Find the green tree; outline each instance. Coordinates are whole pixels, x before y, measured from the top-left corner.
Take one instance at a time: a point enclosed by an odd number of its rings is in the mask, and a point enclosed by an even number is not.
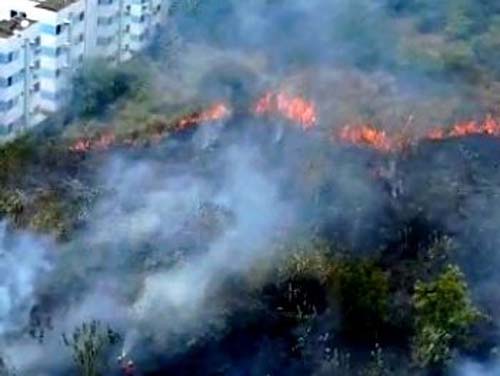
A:
[[[444,366],[452,357],[453,349],[465,346],[470,338],[472,326],[484,317],[473,304],[468,294],[468,288],[463,275],[457,266],[448,266],[442,274],[435,280],[428,282],[417,281],[412,299],[415,311],[415,333],[413,341],[412,355],[416,364],[422,367],[433,366]]]
[[[127,94],[136,93],[147,78],[147,75],[141,62],[129,63],[118,67],[114,67],[103,61],[98,60],[96,61],[88,62],[85,66],[74,79],[71,111],[76,115],[89,118],[104,113],[113,102]]]
[[[448,8],[446,25],[445,32],[450,38],[461,39],[465,39],[470,36],[474,26],[474,19],[471,17],[473,8],[475,5],[468,0],[454,0],[448,2]]]
[[[74,362],[79,372],[79,376],[102,376],[102,358],[109,347],[118,343],[121,339],[118,333],[114,332],[111,328],[103,328],[100,322],[94,320],[89,323],[84,322],[81,326],[76,327],[70,338],[63,334],[63,343],[71,349]]]
[[[344,332],[352,337],[359,337],[363,340],[370,338],[378,338],[387,322],[389,314],[389,280],[387,275],[375,262],[354,259],[347,261],[342,261],[333,266],[330,273],[329,286],[333,294],[332,301],[339,303],[342,316]]]
[[[478,62],[483,66],[490,70],[498,77],[500,76],[500,15],[495,15],[490,20],[487,31],[479,36],[474,40],[473,47]]]

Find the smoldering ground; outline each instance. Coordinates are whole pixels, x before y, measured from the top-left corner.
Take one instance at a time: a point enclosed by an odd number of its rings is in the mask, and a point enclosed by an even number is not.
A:
[[[70,365],[60,338],[62,332],[69,332],[82,321],[96,319],[110,324],[123,335],[126,348],[146,371],[155,364],[141,364],[140,359],[163,353],[169,358],[183,352],[190,344],[225,333],[227,316],[233,315],[235,296],[227,292],[227,281],[235,278],[243,281],[256,264],[263,263],[270,267],[280,257],[280,244],[289,236],[304,228],[315,210],[300,193],[300,177],[295,169],[304,165],[303,154],[287,157],[293,150],[311,150],[318,141],[300,142],[301,131],[294,132],[277,142],[267,137],[269,131],[277,132],[272,123],[253,119],[232,121],[222,135],[217,124],[207,125],[196,134],[169,141],[151,150],[130,155],[113,154],[107,157],[97,180],[103,193],[88,215],[85,227],[79,230],[70,242],[51,249],[50,269],[39,278],[31,277],[22,309],[27,309],[34,304],[37,308],[31,311],[31,320],[8,323],[20,331],[27,326],[42,334],[40,344],[25,334],[11,337],[2,354],[23,374],[63,374]],[[369,207],[376,207],[374,198],[366,187],[366,174],[351,174],[347,166],[337,180],[346,206],[356,186],[357,196]],[[8,317],[22,318],[19,307],[13,306]],[[348,216],[339,209],[332,216],[349,222]],[[187,153],[182,156],[176,155],[180,144]],[[236,307],[245,305],[243,298]],[[360,221],[353,213],[352,221]],[[37,270],[29,267],[30,274]]]
[[[331,127],[353,118],[373,117],[400,126],[413,114],[414,127],[453,118],[463,110],[461,83],[447,81],[445,77],[431,78],[415,70],[394,68],[398,36],[378,2],[323,1],[266,2],[262,1],[203,3],[195,15],[176,20],[178,56],[172,70],[156,76],[151,89],[167,103],[198,96],[207,101],[224,99],[233,104],[250,99],[266,87],[283,86],[305,93],[318,102],[322,132],[306,135],[286,122],[248,118],[239,115],[226,124],[203,126],[191,137],[171,139],[156,147],[96,157],[96,163],[102,164],[96,180],[103,193],[85,216],[85,224],[66,243],[43,250],[27,260],[28,271],[17,276],[9,266],[5,275],[11,287],[6,295],[17,303],[5,303],[1,311],[5,329],[3,355],[23,375],[54,375],[71,373],[70,358],[60,339],[61,332],[69,332],[83,320],[98,319],[111,325],[124,336],[124,347],[144,372],[187,364],[182,354],[200,350],[201,373],[217,372],[232,355],[235,359],[228,373],[274,369],[296,374],[307,372],[290,359],[281,359],[283,340],[242,337],[203,353],[212,344],[239,325],[236,315],[256,309],[252,294],[243,298],[241,290],[253,290],[246,285],[255,265],[273,266],[282,256],[281,242],[297,232],[321,232],[349,248],[368,252],[390,241],[401,218],[391,196],[393,180],[382,184],[372,178],[372,168],[387,164],[388,157],[363,149],[332,146],[325,136]],[[421,161],[416,175],[411,163],[402,166],[411,197],[426,190],[429,166]],[[445,207],[438,215],[440,228],[455,234],[454,208]],[[6,247],[7,261],[22,251],[17,247]],[[39,344],[28,335],[31,325],[44,340]],[[236,344],[242,345],[242,355],[228,351]],[[120,349],[108,358],[112,369],[117,369],[114,360]],[[451,105],[428,111],[444,99]],[[245,67],[227,75],[227,66]],[[227,350],[227,357],[214,354],[219,349]],[[33,240],[32,250],[42,247],[38,240]],[[174,52],[168,47],[159,60]],[[432,205],[426,200],[421,206],[427,210]],[[454,174],[442,171],[443,178]],[[467,204],[476,208],[473,198]]]

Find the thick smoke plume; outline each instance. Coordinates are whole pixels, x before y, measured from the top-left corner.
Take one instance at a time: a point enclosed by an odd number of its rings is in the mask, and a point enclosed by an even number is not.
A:
[[[8,336],[11,331],[19,330],[28,320],[31,307],[35,301],[34,296],[37,285],[45,275],[51,272],[52,264],[50,260],[50,253],[53,246],[48,242],[25,233],[19,234],[8,234],[7,225],[4,221],[0,226],[0,256],[1,260],[0,267],[1,280],[0,297],[0,336]]]
[[[296,224],[297,206],[292,199],[282,197],[282,183],[279,169],[270,169],[254,144],[240,143],[225,147],[210,155],[211,166],[199,166],[197,161],[170,162],[162,156],[173,147],[168,142],[154,155],[131,158],[121,155],[112,156],[102,169],[101,182],[102,196],[88,215],[89,221],[73,241],[52,251],[55,256],[50,271],[43,258],[46,252],[28,242],[29,238],[14,243],[14,250],[27,248],[26,261],[7,253],[6,275],[11,286],[2,313],[10,327],[20,330],[27,321],[30,308],[38,296],[43,307],[43,293],[57,296],[58,300],[34,313],[36,317],[51,314],[51,326],[45,327],[44,342],[38,346],[27,339],[13,341],[4,353],[21,373],[26,375],[44,370],[52,376],[68,365],[61,359],[48,355],[62,352],[61,333],[70,331],[82,321],[96,319],[111,324],[125,336],[124,349],[140,359],[142,349],[152,345],[158,352],[168,349],[172,354],[182,350],[181,341],[191,337],[202,337],[215,329],[215,333],[224,329],[224,316],[231,309],[217,293],[227,278],[234,275],[244,276],[258,261],[269,263],[275,258],[276,241],[292,230]],[[195,147],[195,153],[206,153],[203,148]],[[21,269],[12,267],[21,260],[23,264]],[[46,282],[41,286],[42,271]],[[192,141],[196,146],[201,135]]]
[[[451,168],[458,158],[452,150],[425,152],[434,145],[429,140],[408,160],[386,147],[382,154],[365,145],[345,145],[332,137],[351,123],[364,124],[367,119],[389,131],[404,132],[409,126],[420,137],[437,125],[453,124],[460,116],[482,114],[483,108],[463,107],[464,98],[475,98],[464,82],[439,74],[432,75],[400,62],[406,44],[394,23],[389,21],[384,1],[353,0],[233,1],[201,1],[191,12],[174,15],[151,48],[149,93],[158,99],[158,107],[174,107],[190,101],[231,104],[232,115],[163,139],[153,147],[115,150],[107,144],[97,153],[82,157],[100,165],[95,181],[99,193],[95,204],[84,214],[85,220],[66,243],[56,243],[27,234],[10,233],[4,223],[0,229],[0,355],[23,376],[68,375],[71,371],[71,361],[61,340],[61,333],[69,333],[82,322],[95,319],[109,324],[123,336],[123,344],[106,359],[118,373],[114,358],[123,352],[133,357],[143,373],[155,371],[156,363],[171,361],[194,345],[224,334],[234,313],[241,308],[234,297],[258,264],[269,270],[284,257],[283,241],[306,232],[327,234],[342,246],[363,255],[392,240],[391,230],[397,229],[396,200],[416,196],[431,185],[455,187],[470,178],[467,162]],[[471,194],[465,202],[472,216],[460,219],[439,192],[412,212],[425,211],[441,230],[456,234],[461,246],[467,248],[468,231],[481,234],[478,244],[496,244],[497,210],[483,217],[484,210],[499,207],[494,190],[491,201],[482,202],[482,192]],[[301,105],[314,103],[317,114],[305,116],[306,127],[267,113],[260,118],[249,111],[259,98],[278,91],[307,98]],[[459,376],[493,375],[496,370],[468,363],[457,372]],[[472,290],[480,291],[483,286],[498,286],[491,270]],[[72,151],[93,151],[85,142]],[[267,356],[264,344],[255,358]],[[241,366],[258,370],[261,363]],[[467,275],[476,278],[472,266]]]

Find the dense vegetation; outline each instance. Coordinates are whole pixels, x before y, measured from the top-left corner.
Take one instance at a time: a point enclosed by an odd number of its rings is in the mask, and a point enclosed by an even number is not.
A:
[[[464,357],[491,359],[499,339],[492,335],[498,328],[492,303],[476,295],[482,281],[479,270],[490,276],[497,271],[489,255],[496,251],[494,242],[473,243],[472,239],[496,231],[462,221],[458,230],[448,227],[448,219],[479,216],[475,199],[484,197],[483,209],[495,200],[498,174],[493,148],[500,146],[494,139],[492,149],[459,140],[418,145],[407,154],[388,156],[358,148],[334,151],[325,136],[330,129],[320,129],[320,139],[308,138],[292,127],[282,144],[264,142],[261,152],[276,160],[276,149],[285,156],[292,155],[288,137],[305,144],[302,154],[287,161],[295,175],[287,177],[287,194],[298,193],[308,210],[307,223],[299,237],[275,246],[285,250],[276,265],[267,264],[233,280],[224,281],[223,289],[229,301],[238,301],[236,312],[228,313],[230,326],[221,336],[192,342],[181,355],[165,361],[154,374],[234,374],[248,363],[262,365],[259,371],[274,374],[357,375],[372,376],[446,374]],[[133,136],[138,148],[124,153],[155,149],[150,141],[160,128],[167,141],[177,137],[172,126],[176,119],[199,108],[213,92],[213,83],[205,78],[197,88],[200,92],[174,101],[154,85],[162,69],[163,54],[142,58],[123,68],[103,70],[93,65],[76,79],[76,94],[72,108],[59,123],[0,146],[0,214],[13,227],[53,235],[64,244],[85,224],[96,201],[105,193],[95,177],[104,159],[112,152],[75,153],[68,149],[80,136],[92,137],[112,130],[118,139]],[[339,71],[353,73],[341,83],[347,86],[353,81],[379,85],[372,72],[382,68],[399,77],[411,74],[437,81],[461,90],[439,121],[487,111],[497,114],[496,102],[500,93],[500,5],[494,0],[385,0],[383,11],[372,18],[366,0],[353,0],[339,17],[343,26],[332,29],[330,40],[350,53],[330,56],[318,63],[309,51],[292,49],[284,58],[294,71],[315,64],[322,66],[340,58]],[[385,165],[390,158],[398,161],[407,190],[395,196],[388,182],[375,182],[385,214],[380,224],[359,224],[370,241],[350,242],[345,218],[371,214],[356,193],[338,183],[336,176],[348,168],[369,176],[372,165]],[[218,46],[232,46],[238,38],[226,32],[239,1],[188,2],[189,14],[179,20],[181,30],[189,29],[191,38],[215,41]],[[114,331],[94,322],[78,327],[64,339],[82,376],[96,375],[106,365],[98,358],[120,339]],[[357,118],[385,119],[381,105],[389,96],[377,90],[375,99],[349,106],[341,99],[338,112]],[[185,148],[181,156],[172,157],[159,151],[155,158],[177,158],[201,169],[213,162],[210,149],[199,152],[190,143],[191,133],[183,132],[180,137]],[[193,226],[203,240],[225,225],[225,214],[210,206]],[[229,99],[248,89],[247,80],[237,80],[229,86]],[[411,102],[417,116],[429,119],[429,103]],[[389,44],[385,30],[397,30],[403,36]],[[255,348],[267,341],[271,350],[266,354],[255,354]],[[263,2],[272,10],[285,6],[281,0]],[[288,37],[286,30],[275,35],[278,41]],[[344,201],[339,215],[338,196]],[[0,376],[5,365],[0,357]],[[168,42],[169,50],[179,47]],[[244,354],[234,349],[236,343]]]

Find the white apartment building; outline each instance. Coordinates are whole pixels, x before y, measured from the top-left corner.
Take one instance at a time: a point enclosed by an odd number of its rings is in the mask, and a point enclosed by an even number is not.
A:
[[[110,62],[122,62],[128,60],[136,53],[144,49],[151,40],[166,15],[166,7],[167,1],[163,0],[87,0],[86,57],[101,57]]]
[[[160,0],[127,0],[127,7],[129,14],[123,35],[123,46],[125,58],[129,58],[131,54],[137,53],[145,48],[158,30],[166,13],[166,5],[164,1]]]
[[[12,18],[8,20],[0,21],[0,138],[15,134],[42,121],[44,117],[40,110],[40,68],[41,40],[36,22],[26,18]]]
[[[14,62],[2,63],[3,55],[0,55],[0,77],[8,77],[14,68],[21,72],[21,65],[32,66],[31,70],[22,71],[29,72],[21,93],[31,89],[33,93],[26,97],[25,103],[21,106],[22,100],[6,97],[7,104],[0,104],[0,138],[2,133],[9,133],[15,128],[25,128],[41,121],[43,117],[38,115],[56,112],[65,106],[71,96],[71,82],[73,74],[83,65],[86,59],[101,58],[112,64],[124,62],[145,48],[154,36],[166,14],[166,0],[0,0],[0,18],[6,24],[16,22],[24,24],[25,28],[17,30],[10,36],[5,33],[0,51],[20,51],[21,40],[32,39],[30,54],[18,53],[12,56],[21,57]],[[15,82],[16,88],[21,88],[19,76],[12,76],[11,82]],[[18,33],[30,34],[30,37],[20,37]],[[33,108],[33,113],[26,112],[26,108]],[[22,115],[14,120],[14,113]],[[1,110],[10,106],[14,107],[6,111]],[[2,87],[0,87],[0,100],[2,100]],[[9,88],[8,92],[12,95],[13,90]],[[5,61],[9,59],[8,54]]]
[[[40,74],[41,91],[40,96],[40,108],[46,112],[55,112],[65,106],[70,95],[72,74],[82,65],[84,58],[85,20],[85,2],[81,0],[49,0],[43,1],[17,0],[12,3],[7,11],[13,16],[27,15],[27,17],[37,20],[38,30],[41,41]]]

